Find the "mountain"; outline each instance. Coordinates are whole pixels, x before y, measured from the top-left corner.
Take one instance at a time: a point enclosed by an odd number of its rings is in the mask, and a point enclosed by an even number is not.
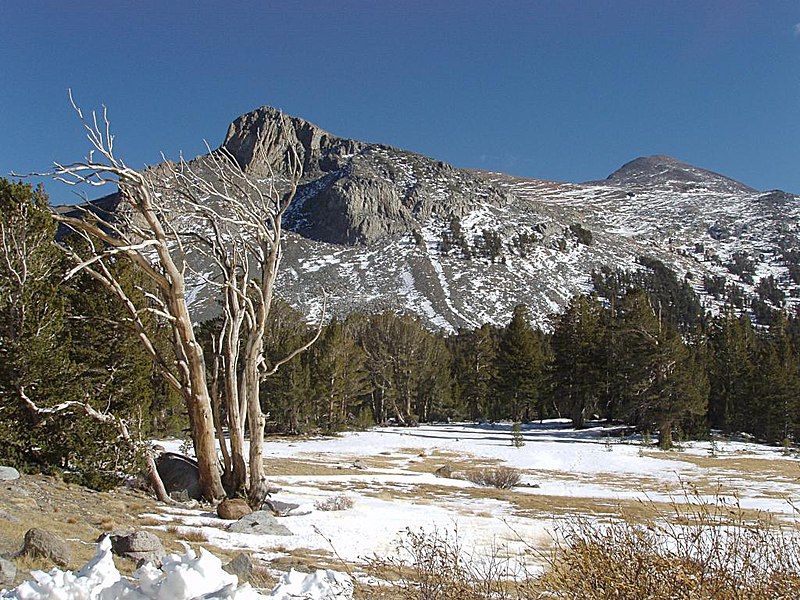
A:
[[[780,191],[760,192],[730,178],[665,156],[640,157],[626,164],[602,181],[563,183],[458,168],[409,151],[339,137],[295,116],[282,128],[278,110],[264,106],[233,121],[221,146],[255,177],[286,172],[286,148],[293,145],[303,165],[303,177],[295,200],[286,216],[287,234],[278,291],[285,300],[313,316],[320,309],[320,289],[327,289],[333,314],[341,316],[355,310],[413,310],[434,327],[446,329],[506,321],[516,303],[529,304],[536,321],[542,325],[575,294],[590,290],[592,269],[640,269],[639,256],[658,258],[692,283],[709,310],[718,310],[724,298],[719,289],[736,285],[745,297],[758,297],[760,280],[773,277],[788,306],[796,306],[800,288],[800,204],[796,196]],[[199,280],[193,287],[191,299],[199,319],[215,313],[216,303]],[[113,195],[95,203],[102,210],[121,210]],[[200,170],[208,156],[192,161]],[[197,264],[196,271],[207,272],[210,265]],[[205,260],[190,251],[190,261]]]
[[[607,177],[605,182],[619,187],[632,186],[659,187],[667,187],[678,192],[685,192],[702,190],[715,191],[721,193],[751,193],[757,191],[752,188],[730,178],[708,170],[696,167],[671,157],[662,155],[639,157],[627,163]]]

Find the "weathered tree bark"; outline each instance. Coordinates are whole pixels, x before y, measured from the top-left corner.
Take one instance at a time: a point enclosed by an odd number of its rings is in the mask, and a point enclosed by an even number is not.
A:
[[[659,423],[659,448],[663,450],[667,450],[671,449],[673,445],[672,432],[672,421],[667,419],[662,419]]]

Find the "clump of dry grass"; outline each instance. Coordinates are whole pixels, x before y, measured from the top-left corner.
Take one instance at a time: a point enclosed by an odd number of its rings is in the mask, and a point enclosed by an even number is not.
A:
[[[344,495],[337,495],[326,498],[326,499],[315,502],[315,509],[322,511],[340,511],[349,509],[354,506],[354,501],[351,497]]]
[[[474,470],[467,471],[465,475],[466,479],[478,485],[486,487],[494,487],[500,489],[511,489],[520,483],[521,476],[520,472],[516,469],[510,467],[500,466],[493,466]]]
[[[177,539],[190,542],[195,542],[200,543],[208,541],[207,535],[201,530],[193,528],[182,528],[176,525],[169,525],[166,529],[167,533]]]
[[[387,558],[374,558],[368,563],[367,572],[388,587],[389,596],[403,600],[506,600],[528,597],[527,592],[528,579],[516,561],[504,557],[496,550],[479,558],[465,551],[460,542],[458,533],[406,529],[396,543],[394,555]]]
[[[544,573],[533,576],[525,566],[522,555],[503,559],[498,552],[476,557],[464,551],[456,534],[406,530],[391,556],[373,559],[368,567],[369,575],[386,582],[388,596],[402,600],[528,600],[540,599],[607,600],[671,599],[686,600],[786,600],[800,598],[800,533],[792,525],[779,523],[762,513],[745,512],[736,502],[717,495],[712,501],[694,491],[684,491],[684,499],[672,502],[668,512],[660,506],[651,509],[656,515],[644,523],[622,519],[602,522],[585,517],[571,517],[560,524],[554,533],[554,548],[545,552],[529,546],[544,564]]]
[[[269,590],[273,588],[277,582],[276,577],[267,568],[255,566],[249,580],[252,587],[262,590]]]
[[[202,531],[198,529],[188,529],[181,534],[181,539],[190,542],[195,542],[200,543],[208,541],[207,535]]]
[[[690,491],[682,503],[673,502],[673,513],[643,525],[620,520],[602,524],[583,518],[572,518],[557,528],[555,550],[546,559],[548,569],[537,583],[554,598],[616,599],[665,598],[711,600],[758,600],[800,598],[800,544],[796,532],[764,515],[754,519],[747,519],[738,504],[719,497],[712,501]]]

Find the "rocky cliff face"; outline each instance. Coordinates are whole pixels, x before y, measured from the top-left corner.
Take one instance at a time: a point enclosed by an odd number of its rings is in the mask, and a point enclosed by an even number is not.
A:
[[[458,170],[442,162],[387,146],[339,138],[302,119],[291,117],[283,122],[277,109],[262,107],[235,120],[230,126],[222,147],[232,154],[241,165],[256,176],[268,176],[270,172],[284,173],[288,170],[285,161],[287,147],[293,146],[303,164],[303,179],[295,202],[287,218],[287,227],[309,238],[330,243],[368,245],[390,236],[418,230],[426,219],[435,214],[461,214],[485,200],[500,205],[507,197],[500,189],[468,172]]]

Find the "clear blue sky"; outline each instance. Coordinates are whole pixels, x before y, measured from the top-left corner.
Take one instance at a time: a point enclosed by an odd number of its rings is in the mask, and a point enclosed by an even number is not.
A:
[[[756,187],[800,191],[800,1],[606,0],[505,2],[437,0],[269,2],[71,1],[0,0],[0,173],[44,169],[53,161],[81,158],[87,148],[67,103],[68,86],[85,108],[105,102],[109,107],[121,155],[132,165],[158,162],[159,152],[200,154],[204,138],[218,145],[231,119],[260,105],[269,104],[308,119],[336,134],[408,148],[462,166],[506,171],[525,176],[576,181],[603,178],[623,163],[641,154],[669,154],[731,176]],[[70,198],[65,189],[48,186],[55,202]]]

